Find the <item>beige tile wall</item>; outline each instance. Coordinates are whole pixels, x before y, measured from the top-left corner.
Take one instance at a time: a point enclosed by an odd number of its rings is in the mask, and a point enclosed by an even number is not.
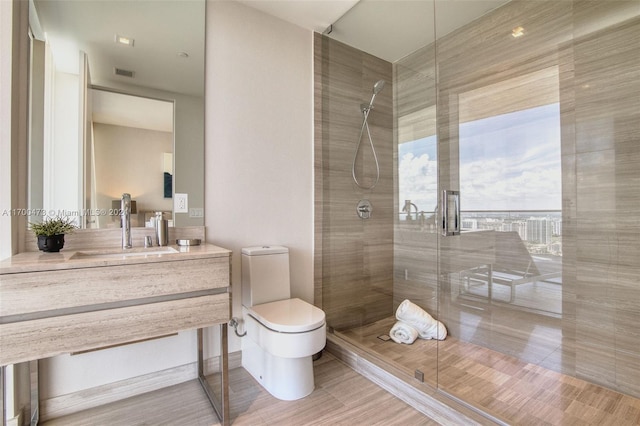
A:
[[[392,313],[393,236],[393,128],[392,101],[393,85],[391,64],[329,38],[315,34],[315,84],[316,114],[315,118],[316,210],[316,258],[315,263],[316,301],[321,300],[330,326],[338,329],[369,323]],[[375,107],[369,115],[369,124],[380,167],[380,180],[372,190],[364,190],[355,185],[351,175],[351,168],[362,123],[360,104],[370,102],[374,83],[383,78],[387,84],[375,99]],[[375,164],[365,131],[356,162],[356,175],[363,185],[370,186],[375,178]],[[360,199],[368,199],[373,205],[373,216],[365,221],[356,215],[356,205]]]
[[[581,35],[573,40],[575,79],[571,88],[575,97],[576,232],[576,280],[575,293],[576,375],[631,395],[640,396],[640,246],[640,116],[640,8],[637,1],[635,17],[625,9],[618,12],[629,18],[612,25],[592,31],[594,22],[613,15],[629,1],[607,7],[590,2],[576,2],[574,13],[574,32]]]

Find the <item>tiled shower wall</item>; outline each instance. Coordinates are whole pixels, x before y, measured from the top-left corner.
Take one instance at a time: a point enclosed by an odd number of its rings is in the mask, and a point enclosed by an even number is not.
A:
[[[392,64],[319,34],[315,34],[315,175],[316,201],[315,234],[315,300],[326,312],[328,324],[338,330],[369,323],[392,314],[393,234],[393,149]],[[370,190],[359,188],[352,179],[352,164],[363,120],[360,105],[370,101],[374,84],[381,79],[386,81],[385,87],[377,96],[368,121],[380,168],[379,182]],[[375,178],[375,162],[365,130],[356,161],[356,175],[362,186],[371,186]],[[357,203],[363,199],[369,200],[374,208],[370,219],[359,219],[356,210]]]
[[[567,195],[567,202],[574,206],[575,250],[567,262],[574,271],[575,286],[563,296],[569,301],[575,301],[575,369],[576,375],[640,398],[640,252],[640,3],[634,2],[574,2],[574,79],[560,87],[574,94],[575,144],[567,154],[569,164],[575,167],[575,175],[571,169],[562,172],[564,177],[575,184],[575,192]],[[630,18],[606,24],[605,17],[618,15]]]

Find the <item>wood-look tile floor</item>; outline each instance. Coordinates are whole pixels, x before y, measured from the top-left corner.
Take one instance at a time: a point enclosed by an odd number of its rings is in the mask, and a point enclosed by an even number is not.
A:
[[[363,377],[331,355],[325,352],[321,358],[314,363],[315,382],[316,388],[312,394],[298,401],[281,401],[271,396],[242,368],[230,370],[230,400],[231,424],[237,425],[437,425],[437,423]],[[46,426],[147,425],[174,425],[205,426],[220,424],[198,382],[194,380],[185,383],[41,423]]]
[[[378,336],[387,334],[395,321],[393,316],[369,325],[338,333],[350,342],[373,353],[403,371],[410,380],[417,368],[425,373],[425,383],[438,388],[511,424],[522,425],[640,425],[640,400],[582,380],[556,372],[474,344],[463,342],[451,337],[443,341],[423,340],[419,339],[411,345],[403,345],[390,341],[379,340]]]

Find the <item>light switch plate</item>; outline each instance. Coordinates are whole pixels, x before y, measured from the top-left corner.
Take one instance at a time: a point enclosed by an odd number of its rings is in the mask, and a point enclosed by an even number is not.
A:
[[[187,213],[189,212],[188,205],[188,194],[184,193],[175,193],[174,196],[174,213]]]
[[[189,211],[189,217],[194,218],[199,218],[204,216],[204,212],[203,208],[190,208]]]

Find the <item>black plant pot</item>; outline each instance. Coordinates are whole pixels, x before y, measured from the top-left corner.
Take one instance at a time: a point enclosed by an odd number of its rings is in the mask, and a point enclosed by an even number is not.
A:
[[[44,252],[59,252],[63,248],[64,244],[64,234],[60,234],[58,235],[48,236],[44,236],[40,235],[37,239],[39,249]]]

